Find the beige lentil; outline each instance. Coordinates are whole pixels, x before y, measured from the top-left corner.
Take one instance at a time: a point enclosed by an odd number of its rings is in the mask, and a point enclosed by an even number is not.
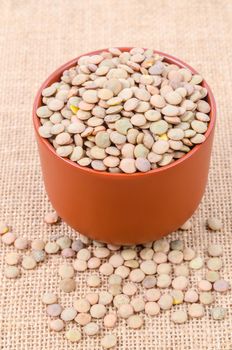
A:
[[[13,253],[8,253],[6,256],[5,260],[8,265],[18,265],[20,261],[21,257],[18,253],[17,253],[11,252]]]
[[[25,237],[18,237],[14,242],[14,244],[15,248],[19,250],[23,250],[27,248],[28,248],[29,242],[27,238]]]
[[[102,318],[104,317],[106,313],[106,309],[105,305],[99,304],[95,304],[93,305],[92,305],[90,309],[90,313],[93,318]]]
[[[75,290],[76,288],[76,283],[74,279],[69,278],[65,278],[60,281],[60,288],[63,292],[68,293],[69,293]]]
[[[197,292],[194,290],[189,289],[189,290],[186,291],[184,297],[184,301],[190,303],[195,303],[197,302],[199,297]]]
[[[63,311],[62,311],[60,316],[63,321],[68,322],[74,320],[77,314],[77,312],[74,308],[70,307],[68,308],[63,309]]]
[[[208,305],[214,302],[214,297],[212,293],[210,292],[201,292],[199,295],[199,299],[202,304],[207,305]]]
[[[108,334],[104,336],[101,341],[101,344],[104,349],[109,349],[115,347],[117,343],[117,339],[115,335],[111,334]]]
[[[220,280],[220,274],[216,271],[207,270],[206,273],[206,279],[210,282],[214,282],[218,280],[219,278]]]
[[[56,332],[58,332],[62,331],[65,327],[65,323],[60,319],[56,319],[54,320],[50,320],[49,325],[50,329]]]
[[[158,240],[154,242],[153,247],[153,248],[155,252],[159,252],[168,253],[169,249],[170,249],[170,245],[169,242],[164,239],[160,240]]]
[[[178,311],[174,311],[171,315],[171,320],[176,324],[182,324],[186,322],[188,318],[187,313],[185,310],[176,310]]]
[[[130,273],[130,269],[128,267],[124,266],[119,266],[119,267],[115,269],[114,273],[117,275],[118,275],[123,279],[127,278],[128,277]]]
[[[87,294],[86,295],[86,299],[90,304],[91,305],[97,304],[99,299],[99,294],[97,293],[89,293]]]
[[[90,269],[94,269],[98,268],[101,264],[101,260],[99,258],[95,257],[91,257],[87,262],[87,267]]]
[[[99,298],[98,303],[103,305],[107,305],[111,304],[111,303],[113,299],[113,295],[109,292],[105,291],[101,291],[99,294]]]
[[[118,316],[125,319],[129,318],[132,314],[133,316],[134,311],[132,306],[130,305],[132,304],[123,304],[119,306],[118,311]]]
[[[58,220],[59,219],[58,214],[54,211],[55,212],[50,212],[45,215],[44,219],[45,223],[50,224],[55,224]]]
[[[173,304],[173,297],[171,295],[167,294],[163,294],[158,301],[158,304],[162,310],[166,310],[171,309],[171,308]]]
[[[56,254],[59,250],[59,245],[55,242],[48,242],[45,246],[45,248],[44,248],[46,252],[46,253],[51,254]]]
[[[221,259],[217,257],[213,257],[213,258],[208,259],[206,265],[207,263],[207,266],[210,270],[217,271],[221,269],[222,265],[222,261]]]
[[[87,270],[87,262],[85,260],[81,260],[78,259],[74,260],[73,265],[74,269],[79,272],[82,272]]]
[[[140,269],[135,269],[131,271],[129,275],[129,279],[133,282],[137,282],[138,283],[143,281],[141,280],[143,280],[145,276],[144,272]]]
[[[100,329],[98,324],[94,322],[90,322],[85,325],[84,324],[83,330],[85,334],[89,336],[93,336],[99,333],[99,329]]]
[[[140,312],[144,310],[145,308],[145,303],[142,297],[139,296],[137,297],[132,298],[130,303],[132,306],[135,312]]]
[[[130,300],[130,299],[127,295],[121,294],[119,294],[115,296],[113,300],[113,305],[117,308],[118,308],[122,305],[125,304],[129,304]]]
[[[190,230],[191,226],[192,228],[191,222],[192,221],[188,220],[179,228],[182,230]]]
[[[193,259],[189,262],[189,267],[192,269],[201,269],[203,267],[204,263],[203,259],[201,257],[197,257]]]
[[[74,275],[74,270],[72,266],[64,264],[59,267],[59,274],[61,278],[72,278]]]
[[[162,263],[158,265],[157,266],[157,272],[159,275],[162,274],[170,274],[172,271],[172,267],[170,263]]]
[[[16,266],[6,266],[5,269],[4,274],[6,278],[10,279],[17,278],[20,274],[20,269]]]
[[[119,286],[122,282],[122,278],[121,276],[116,274],[112,274],[109,278],[108,280],[109,284],[110,285],[115,284],[119,284]]]
[[[122,290],[123,292],[123,294],[130,296],[134,295],[137,291],[137,287],[136,284],[128,282],[129,283],[125,283]]]
[[[212,244],[208,246],[208,254],[213,257],[217,257],[222,255],[223,252],[222,247],[222,246],[214,244]]]
[[[204,292],[209,291],[212,289],[212,285],[209,281],[205,280],[200,280],[198,283],[198,289],[201,291],[206,291]]]
[[[1,238],[2,243],[6,244],[4,245],[9,245],[13,244],[17,237],[14,233],[10,232],[6,232],[8,233],[3,234]]]
[[[30,270],[35,268],[37,264],[36,261],[33,256],[24,256],[22,260],[22,267],[27,270]]]
[[[40,239],[38,239],[34,240],[31,244],[31,248],[34,250],[38,250],[39,251],[44,249],[45,247],[45,243],[44,241]]]
[[[194,259],[196,253],[195,252],[192,248],[186,247],[183,250],[183,257],[185,261],[189,261]]]
[[[60,315],[62,311],[62,309],[61,305],[54,303],[56,304],[49,304],[46,309],[47,314],[52,317],[56,317]]]
[[[227,313],[227,310],[225,308],[221,307],[215,307],[211,309],[210,312],[211,315],[214,320],[221,320],[225,318]]]
[[[106,315],[105,316],[103,322],[105,327],[108,328],[114,328],[116,325],[117,321],[117,317],[115,313],[110,313]]]
[[[146,291],[145,292],[145,299],[148,301],[158,301],[160,299],[161,295],[161,293],[159,289],[156,289],[152,288],[154,289],[150,289]]]
[[[157,287],[162,288],[168,288],[171,284],[171,277],[167,274],[160,274],[157,278]]]
[[[222,279],[218,279],[220,280],[215,281],[213,285],[213,289],[218,292],[227,292],[230,288],[229,282],[226,281]]]
[[[159,306],[156,302],[152,301],[150,302],[146,302],[145,307],[145,313],[150,316],[154,316],[158,315],[160,311],[160,307]]]
[[[112,274],[114,270],[113,266],[109,263],[105,263],[101,265],[99,269],[99,272],[104,275],[107,276],[112,275]]]
[[[87,280],[87,285],[91,287],[99,287],[101,284],[101,280],[99,276],[95,275],[92,275],[88,277]]]
[[[183,260],[183,253],[181,251],[177,250],[171,250],[173,251],[169,252],[168,257],[168,259],[171,263],[176,264],[180,264]]]
[[[143,261],[140,265],[140,269],[147,275],[151,275],[155,274],[156,270],[156,266],[157,266],[155,262],[151,260],[147,260]]]
[[[42,297],[42,301],[43,303],[48,305],[51,304],[56,304],[58,300],[57,296],[55,294],[51,293],[45,293]]]
[[[143,323],[143,318],[141,316],[137,315],[131,315],[127,320],[127,324],[129,328],[134,329],[138,329],[142,327]]]
[[[81,339],[82,338],[81,333],[78,329],[68,329],[70,330],[66,331],[65,336],[69,341],[74,342],[79,342]]]
[[[192,318],[202,318],[204,315],[204,309],[203,305],[197,303],[193,303],[188,306],[188,315]]]
[[[211,217],[207,219],[207,223],[209,228],[212,230],[216,231],[221,229],[222,228],[222,224],[220,220],[221,219],[219,219],[215,217]]]
[[[172,282],[172,286],[174,289],[181,290],[185,290],[187,287],[189,283],[189,280],[184,276],[177,276],[179,277],[175,277]]]
[[[91,318],[90,314],[86,313],[78,313],[76,317],[75,318],[75,322],[82,326],[84,326],[90,323],[91,322]]]

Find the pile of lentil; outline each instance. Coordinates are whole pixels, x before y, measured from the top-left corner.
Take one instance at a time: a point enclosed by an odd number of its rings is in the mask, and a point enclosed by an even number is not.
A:
[[[36,111],[42,125],[38,128],[40,135],[50,141],[59,156],[66,157],[84,167],[89,167],[99,171],[107,171],[111,173],[127,173],[144,172],[167,165],[185,155],[196,145],[205,141],[204,135],[208,127],[210,106],[206,99],[208,90],[201,85],[203,78],[198,74],[194,74],[187,68],[181,68],[174,64],[167,63],[164,58],[150,50],[145,50],[141,48],[134,48],[127,52],[123,52],[117,48],[112,48],[96,55],[80,57],[76,66],[64,71],[60,80],[45,88],[42,92],[42,105]]]
[[[20,264],[23,270],[32,270],[50,255],[60,253],[66,262],[59,266],[58,273],[60,277],[59,287],[63,292],[72,294],[76,288],[79,274],[89,271],[86,282],[91,291],[78,299],[73,298],[70,307],[62,307],[55,292],[50,290],[42,296],[42,302],[46,307],[46,313],[50,317],[49,328],[56,332],[65,331],[65,338],[72,342],[79,342],[83,336],[90,336],[99,335],[102,329],[110,332],[101,338],[102,347],[106,349],[115,347],[118,339],[113,330],[117,325],[119,319],[124,319],[128,327],[135,330],[141,328],[144,324],[144,313],[149,317],[154,317],[160,313],[164,313],[172,309],[170,317],[175,324],[185,323],[189,319],[202,318],[210,306],[209,313],[214,320],[224,320],[227,310],[220,306],[212,306],[215,302],[216,293],[226,293],[230,288],[230,283],[221,277],[223,248],[215,243],[210,243],[207,247],[207,255],[206,260],[192,248],[184,246],[183,241],[178,239],[174,240],[163,239],[137,246],[119,246],[93,241],[82,235],[74,239],[67,236],[62,236],[53,241],[46,242],[41,239],[37,239],[31,242],[26,237],[17,237],[6,224],[0,224],[1,241],[7,245],[14,245],[18,252],[11,252],[6,255],[6,261],[5,276],[10,279],[14,279],[20,276]],[[212,217],[207,220],[207,224],[210,229],[217,231],[223,227],[219,219]],[[45,215],[45,222],[49,224],[55,224],[59,219],[55,211]],[[204,268],[204,278],[199,277],[195,283],[191,279],[191,274]],[[191,222],[187,221],[180,229],[187,230],[191,228]],[[107,290],[101,288],[103,279],[107,279]]]

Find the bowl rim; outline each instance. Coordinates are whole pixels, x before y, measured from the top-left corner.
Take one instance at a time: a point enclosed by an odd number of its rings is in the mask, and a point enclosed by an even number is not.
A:
[[[216,119],[216,104],[214,96],[211,89],[204,78],[201,85],[206,88],[208,92],[207,99],[211,108],[210,115],[210,121],[205,135],[206,139],[203,143],[196,145],[187,153],[182,157],[167,165],[162,167],[156,168],[147,172],[136,172],[131,174],[123,173],[111,173],[104,171],[98,171],[91,168],[81,166],[70,159],[59,156],[56,152],[55,149],[48,140],[40,136],[38,129],[41,125],[40,120],[36,113],[37,108],[41,105],[42,95],[42,90],[49,85],[54,78],[54,76],[61,75],[65,69],[66,70],[76,65],[79,58],[83,56],[88,56],[100,54],[102,52],[107,52],[108,48],[102,49],[85,53],[69,61],[62,65],[50,74],[47,79],[43,82],[38,91],[34,100],[32,113],[33,117],[33,123],[36,134],[38,138],[49,151],[56,157],[68,165],[78,169],[79,171],[99,176],[106,176],[112,178],[128,178],[142,176],[150,176],[157,173],[161,173],[181,164],[181,163],[190,158],[196,153],[197,153],[207,140],[214,130]],[[154,53],[163,56],[167,63],[175,64],[182,68],[188,68],[193,74],[200,74],[192,67],[181,60],[169,54],[167,54],[157,50],[153,50]],[[134,47],[117,47],[123,52],[129,51]]]

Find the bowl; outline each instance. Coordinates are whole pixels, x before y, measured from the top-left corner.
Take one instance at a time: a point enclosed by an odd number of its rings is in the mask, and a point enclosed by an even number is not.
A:
[[[89,168],[82,167],[66,158],[62,158],[56,154],[55,150],[48,140],[41,137],[38,132],[40,121],[36,114],[36,110],[41,104],[41,93],[44,88],[55,82],[60,78],[63,71],[77,64],[78,57],[63,65],[50,75],[40,88],[35,99],[33,109],[33,122],[38,145],[43,177],[46,190],[52,205],[62,219],[75,230],[93,239],[113,244],[138,244],[156,240],[178,229],[185,221],[191,217],[197,208],[203,196],[207,182],[215,125],[216,111],[215,101],[212,92],[207,83],[203,81],[202,85],[208,89],[208,95],[207,100],[211,107],[210,120],[204,143],[197,145],[187,154],[169,165],[152,170],[146,173],[122,174],[115,174],[104,172],[99,172]],[[165,57],[166,62],[190,69],[193,73],[197,73],[192,67],[178,59],[158,51],[153,51]],[[98,54],[106,49],[88,53],[87,55]],[[132,48],[122,47],[121,51],[128,51]]]

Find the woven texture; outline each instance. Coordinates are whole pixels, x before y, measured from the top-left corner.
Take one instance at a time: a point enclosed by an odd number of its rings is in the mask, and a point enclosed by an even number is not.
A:
[[[0,108],[0,220],[11,224],[15,233],[33,239],[39,237],[54,239],[64,234],[76,235],[71,229],[63,223],[50,227],[43,223],[43,216],[51,208],[47,198],[42,181],[38,155],[32,127],[31,114],[33,99],[40,84],[56,68],[65,62],[83,53],[100,48],[112,46],[139,46],[148,47],[172,54],[184,60],[197,69],[204,76],[214,92],[218,109],[218,118],[208,186],[203,200],[193,218],[193,229],[189,232],[176,232],[170,238],[182,237],[187,245],[195,247],[201,256],[205,256],[205,250],[210,241],[222,244],[224,249],[224,260],[223,277],[230,280],[232,273],[232,237],[231,233],[232,195],[231,175],[232,171],[231,151],[232,130],[231,121],[232,68],[231,42],[232,34],[232,0],[197,0],[193,1],[137,0],[39,0],[0,0],[0,43],[1,60],[0,69],[1,83]],[[58,256],[49,257],[48,261],[33,271],[23,272],[21,278],[15,281],[7,280],[3,275],[5,254],[14,249],[4,247],[0,242],[0,349],[8,350],[71,349],[96,350],[101,349],[100,337],[86,337],[77,345],[73,345],[64,339],[63,334],[55,334],[48,331],[48,319],[40,300],[42,294],[46,291],[58,290],[59,279],[57,270],[62,258]],[[120,321],[119,325],[113,332],[119,336],[117,349],[124,350],[228,350],[232,349],[232,324],[231,293],[224,296],[216,295],[216,304],[228,307],[228,317],[222,321],[213,321],[208,314],[201,320],[193,320],[181,326],[171,324],[169,311],[145,320],[146,325],[141,330],[134,332],[127,328],[124,321]],[[212,215],[222,218],[224,227],[221,233],[209,232],[205,227],[205,219]],[[77,276],[78,286],[75,296],[84,295],[87,291],[85,274]],[[71,305],[74,295],[66,295],[58,291],[62,305]],[[194,274],[195,278],[200,274]]]

